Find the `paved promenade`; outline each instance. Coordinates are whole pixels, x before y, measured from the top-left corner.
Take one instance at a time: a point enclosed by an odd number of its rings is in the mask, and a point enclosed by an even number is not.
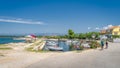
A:
[[[27,67],[30,68],[120,68],[120,43],[109,43],[109,47],[108,49],[100,50],[99,48],[94,50],[87,50],[80,53],[74,52],[70,52],[62,53],[58,55],[55,55],[51,56],[48,58],[41,60],[40,61],[33,64]]]

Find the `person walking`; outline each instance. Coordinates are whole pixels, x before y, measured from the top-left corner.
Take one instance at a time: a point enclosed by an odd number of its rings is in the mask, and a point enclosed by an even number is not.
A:
[[[101,41],[101,50],[103,50],[104,45],[104,41],[102,39]]]
[[[108,47],[108,41],[106,39],[106,50]]]

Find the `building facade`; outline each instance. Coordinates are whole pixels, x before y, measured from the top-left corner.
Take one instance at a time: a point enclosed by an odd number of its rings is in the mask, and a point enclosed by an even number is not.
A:
[[[120,35],[120,26],[111,26],[113,27],[109,27],[109,28],[105,30],[101,30],[100,33],[102,35]]]

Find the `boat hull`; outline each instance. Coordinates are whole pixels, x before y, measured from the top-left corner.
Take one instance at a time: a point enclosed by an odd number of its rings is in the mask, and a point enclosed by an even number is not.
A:
[[[59,47],[49,47],[48,49],[51,51],[63,51],[63,48]]]

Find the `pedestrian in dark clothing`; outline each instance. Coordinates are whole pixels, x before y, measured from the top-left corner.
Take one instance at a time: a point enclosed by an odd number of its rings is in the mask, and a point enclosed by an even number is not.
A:
[[[108,41],[106,41],[106,50],[108,47]]]

